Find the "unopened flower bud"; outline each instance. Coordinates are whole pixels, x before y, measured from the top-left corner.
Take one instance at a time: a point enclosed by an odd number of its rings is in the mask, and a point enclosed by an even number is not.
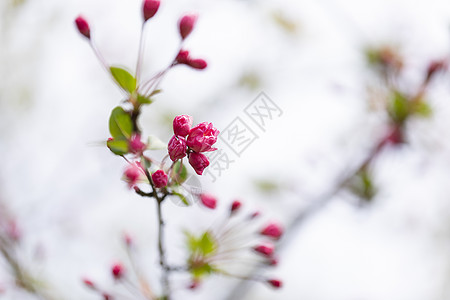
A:
[[[195,69],[202,70],[206,68],[207,66],[207,62],[205,60],[201,59],[190,59],[188,63],[189,66]]]
[[[117,280],[121,280],[119,279],[123,278],[125,272],[124,267],[121,263],[117,263],[112,266],[111,270],[113,277]]]
[[[177,137],[175,134],[170,140],[168,144],[168,152],[170,157],[172,161],[175,161],[182,158],[186,156],[186,140],[182,137]]]
[[[194,152],[189,154],[189,161],[190,165],[194,168],[195,172],[199,175],[203,175],[202,174],[205,168],[209,166],[209,161],[207,157],[200,153]]]
[[[201,203],[205,206],[211,209],[215,209],[217,204],[217,201],[215,197],[209,194],[201,194],[200,197]]]
[[[168,177],[163,170],[158,170],[152,174],[152,180],[156,188],[161,188],[166,186],[168,182]]]
[[[83,16],[79,16],[75,19],[75,23],[77,27],[79,32],[84,36],[89,39],[90,39],[90,28],[88,23]]]
[[[194,27],[197,20],[197,15],[193,14],[189,14],[191,15],[186,15],[181,18],[179,22],[179,29],[180,35],[183,40],[191,33]]]
[[[237,200],[233,201],[233,202],[231,206],[231,213],[235,213],[241,206],[242,205],[240,201]]]
[[[282,287],[282,281],[278,279],[268,279],[266,282],[274,288],[276,288],[277,289]]]
[[[180,50],[175,59],[177,63],[182,64],[188,64],[190,60],[189,53],[189,51],[185,50],[181,49],[183,50]]]
[[[144,0],[143,3],[142,11],[143,13],[144,22],[151,18],[156,14],[158,10],[160,5],[160,1],[158,0]]]
[[[129,143],[129,149],[131,153],[138,154],[142,154],[142,153],[146,148],[147,146],[141,140],[141,136],[138,134],[134,134],[130,139],[128,145]]]
[[[190,132],[193,121],[192,117],[188,115],[179,115],[174,118],[173,123],[173,130],[176,136],[186,137],[189,133]]]
[[[268,244],[262,244],[254,247],[253,250],[261,254],[266,257],[272,257],[273,254],[275,249],[274,250],[274,246],[272,244],[266,243]]]
[[[141,172],[140,167],[135,164],[131,164],[125,171],[124,173],[125,177],[127,180],[130,188],[132,188],[137,182],[138,181],[141,174]]]
[[[262,229],[260,233],[263,235],[270,237],[274,239],[279,239],[283,233],[283,229],[282,229],[281,225],[280,225],[276,223],[271,223]]]

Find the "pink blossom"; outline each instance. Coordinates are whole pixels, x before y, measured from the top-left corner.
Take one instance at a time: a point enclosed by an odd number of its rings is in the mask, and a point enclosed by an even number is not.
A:
[[[130,188],[134,186],[137,182],[139,179],[141,174],[141,170],[139,166],[136,164],[132,164],[128,166],[124,173],[125,177],[127,180]]]
[[[263,228],[260,233],[263,235],[276,239],[279,239],[283,233],[283,229],[282,228],[279,224],[272,222]]]
[[[202,175],[203,172],[206,167],[209,166],[209,161],[207,157],[200,153],[194,152],[189,154],[189,161],[190,165],[194,168],[195,172],[199,175]]]
[[[202,70],[206,68],[207,66],[207,62],[205,60],[201,59],[191,59],[190,61],[189,59],[188,65],[195,69]]]
[[[88,23],[83,16],[78,16],[75,21],[75,23],[77,27],[79,32],[84,36],[89,39],[90,39],[90,28]]]
[[[138,154],[142,154],[142,153],[146,148],[148,146],[141,141],[141,137],[139,134],[135,134],[130,138],[129,143],[129,149],[131,153]]]
[[[152,180],[156,188],[161,188],[166,186],[168,182],[168,177],[163,170],[158,170],[152,174]]]
[[[173,123],[173,130],[176,136],[186,137],[189,133],[190,132],[193,121],[192,117],[188,115],[179,115],[174,118]]]
[[[211,146],[217,141],[217,137],[220,132],[215,128],[214,128],[212,123],[203,122],[197,125],[191,129],[187,138],[187,146],[191,148],[193,151],[198,152],[213,151],[217,149]]]
[[[176,59],[175,59],[177,63],[182,64],[188,64],[190,60],[189,51],[181,49],[177,55]]]
[[[202,203],[202,204],[208,208],[213,209],[215,209],[217,204],[217,201],[215,197],[209,194],[202,194],[200,195],[200,199]]]
[[[269,258],[273,255],[274,251],[274,247],[272,244],[266,243],[267,244],[262,244],[254,247],[253,250]]]
[[[198,17],[194,14],[190,14],[182,17],[179,22],[179,31],[182,39],[184,40],[192,31],[194,27]]]
[[[175,161],[182,158],[186,156],[186,140],[182,137],[177,137],[175,134],[170,140],[168,144],[168,152],[170,157],[172,161]]]
[[[143,14],[144,22],[151,18],[156,14],[158,10],[160,5],[160,1],[158,0],[144,0],[142,10]]]

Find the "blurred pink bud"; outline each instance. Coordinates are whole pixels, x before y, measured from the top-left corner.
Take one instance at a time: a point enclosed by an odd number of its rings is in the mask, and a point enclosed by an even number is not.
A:
[[[202,194],[200,195],[200,199],[202,203],[202,204],[208,208],[213,209],[215,209],[217,204],[217,201],[215,197],[209,194]]]
[[[84,36],[89,39],[90,39],[90,30],[88,22],[86,21],[84,17],[80,16],[78,16],[75,20],[75,22],[79,32]]]
[[[160,5],[160,1],[158,0],[144,0],[143,3],[143,9],[142,7],[144,22],[151,18],[156,14],[158,10]]]
[[[113,277],[117,280],[121,280],[119,279],[123,278],[125,270],[124,269],[123,265],[120,263],[116,263],[112,266],[111,270]]]
[[[161,188],[166,186],[168,182],[168,177],[163,170],[158,170],[152,174],[152,179],[154,184],[156,188]]]
[[[125,177],[127,180],[130,188],[132,188],[137,182],[138,181],[141,174],[141,170],[139,166],[136,164],[132,164],[128,166],[124,173]]]
[[[196,279],[192,280],[192,281],[188,287],[189,289],[193,290],[198,288],[200,284],[200,281],[198,280],[194,280]]]
[[[207,62],[205,60],[201,59],[191,59],[190,61],[189,59],[188,65],[195,69],[202,70],[206,68],[207,66]]]
[[[129,247],[133,244],[133,240],[131,236],[127,233],[125,233],[123,238],[125,243],[127,247]]]
[[[131,153],[138,154],[142,154],[142,153],[146,148],[148,146],[141,141],[141,137],[139,134],[135,134],[130,138],[129,143],[129,149]]]
[[[209,166],[209,162],[208,158],[204,155],[200,153],[195,152],[191,152],[189,156],[189,161],[190,165],[194,168],[195,172],[199,175],[202,175],[203,172],[206,167]]]
[[[189,134],[193,122],[193,118],[191,116],[187,115],[179,115],[174,118],[173,123],[173,129],[174,133],[178,136],[185,137]]]
[[[94,281],[89,280],[91,279],[84,278],[83,281],[84,284],[88,287],[92,289],[95,289],[96,288],[93,282]]]
[[[258,211],[253,212],[250,216],[250,219],[254,219],[260,216],[260,212]]]
[[[113,299],[112,296],[106,293],[103,293],[102,295],[104,300],[112,300]]]
[[[274,266],[278,265],[278,258],[272,257],[271,257],[268,263],[270,266]]]
[[[217,148],[212,148],[212,145],[217,142],[217,137],[220,132],[215,128],[214,128],[212,123],[202,122],[191,129],[187,138],[187,146],[190,147],[193,151],[198,152],[214,151]]]
[[[194,14],[189,14],[191,15],[186,15],[181,18],[179,22],[179,31],[182,39],[184,40],[192,31],[194,27],[198,17]]]
[[[175,59],[177,63],[182,64],[188,64],[190,60],[189,53],[189,51],[181,49],[177,55],[176,59]]]
[[[237,211],[241,206],[242,205],[240,201],[236,200],[234,201],[233,202],[231,206],[231,213],[233,213]]]
[[[170,157],[172,161],[175,161],[182,158],[186,156],[186,140],[182,137],[177,137],[175,134],[170,140],[168,144],[168,152]]]
[[[282,281],[277,279],[268,279],[266,282],[273,287],[277,289],[282,287]]]
[[[282,228],[279,224],[272,222],[262,229],[260,233],[263,235],[276,239],[279,239],[283,233],[283,229]]]
[[[273,255],[274,251],[274,247],[272,244],[266,243],[267,244],[262,244],[254,247],[253,250],[267,257],[271,257]]]

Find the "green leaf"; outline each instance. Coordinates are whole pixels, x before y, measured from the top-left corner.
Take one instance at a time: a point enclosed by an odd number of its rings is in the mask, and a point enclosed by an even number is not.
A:
[[[130,138],[133,131],[133,124],[130,116],[122,107],[118,106],[118,107],[114,108],[110,115],[109,124],[109,129],[112,137],[116,140],[122,140]]]
[[[186,181],[188,177],[188,173],[187,169],[184,164],[181,167],[181,162],[179,161],[177,161],[174,166],[173,168],[172,175],[171,175],[174,181],[177,185],[180,185]]]
[[[187,231],[184,231],[184,233],[186,237],[186,241],[188,248],[191,253],[195,252],[198,248],[198,239],[191,233]]]
[[[410,105],[409,101],[404,95],[397,91],[395,91],[392,97],[390,105],[388,108],[388,111],[391,116],[391,117],[395,122],[400,124],[404,122],[408,118],[410,111]]]
[[[114,140],[108,140],[107,142],[107,146],[114,154],[119,155],[124,155],[128,153],[129,151],[129,145],[127,140],[118,140],[112,139]]]
[[[140,94],[138,94],[137,98],[137,102],[142,105],[143,104],[151,104],[153,102],[150,97],[151,96],[147,97]]]
[[[215,252],[217,248],[217,247],[216,243],[214,239],[208,231],[206,231],[202,236],[200,240],[199,239],[199,244],[198,244],[200,252],[205,256],[206,256]]]
[[[172,195],[177,196],[183,203],[184,204],[187,206],[191,205],[190,204],[186,197],[182,194],[181,193],[172,191]]]
[[[136,80],[128,71],[124,69],[119,67],[115,67],[111,66],[110,71],[112,75],[121,88],[130,93],[134,93],[132,92],[135,91],[136,87]]]
[[[427,118],[431,116],[432,114],[432,109],[426,101],[422,100],[419,101],[415,102],[414,103],[412,109],[414,113],[422,117]]]
[[[148,138],[147,149],[152,150],[158,150],[167,149],[167,144],[163,142],[158,138],[156,136],[150,135]]]
[[[209,264],[207,263],[203,263],[203,264],[193,267],[191,267],[190,271],[193,277],[196,278],[200,278],[210,274],[214,272],[215,269]]]

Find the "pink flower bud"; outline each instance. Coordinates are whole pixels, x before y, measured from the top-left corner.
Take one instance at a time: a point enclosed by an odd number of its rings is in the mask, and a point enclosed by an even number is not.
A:
[[[277,289],[282,287],[282,281],[277,279],[268,279],[266,282],[274,288],[276,288]]]
[[[231,206],[231,213],[233,213],[237,211],[241,206],[241,202],[237,200],[233,201],[233,202]]]
[[[209,194],[202,194],[200,195],[200,199],[202,203],[202,204],[208,208],[213,209],[215,209],[217,204],[217,201],[215,197]]]
[[[170,157],[172,161],[175,161],[182,158],[186,156],[186,140],[182,137],[177,137],[175,134],[170,140],[168,144],[168,152]]]
[[[117,263],[112,266],[111,270],[113,277],[117,280],[121,280],[119,279],[123,278],[125,270],[124,269],[123,265],[121,263]]]
[[[128,166],[124,173],[125,177],[127,180],[130,188],[131,188],[136,184],[139,179],[141,174],[141,170],[140,167],[135,164],[132,164]]]
[[[189,53],[189,51],[185,50],[181,49],[177,55],[176,59],[175,59],[177,63],[182,64],[188,64],[190,60]]]
[[[160,5],[160,1],[158,0],[144,0],[143,2],[143,6],[142,10],[143,14],[144,22],[151,18],[156,14],[158,10]]]
[[[276,239],[279,239],[283,233],[283,229],[282,229],[281,225],[275,223],[271,223],[269,224],[261,230],[260,234]]]
[[[197,15],[193,14],[189,14],[191,15],[186,15],[181,18],[179,22],[179,31],[182,39],[184,40],[192,31],[197,20]]]
[[[192,117],[188,115],[179,115],[174,118],[173,123],[173,130],[176,136],[186,137],[189,133],[190,132],[193,121]]]
[[[78,16],[75,21],[75,23],[77,27],[79,32],[84,36],[89,39],[90,39],[90,30],[88,22],[86,21],[84,17],[80,16]]]
[[[202,175],[203,172],[206,167],[209,166],[209,161],[207,157],[200,153],[194,152],[189,154],[189,161],[190,165],[194,168],[195,172],[199,175]]]
[[[166,186],[168,182],[168,177],[163,170],[158,170],[152,174],[152,180],[156,188],[161,188]]]
[[[145,144],[141,141],[141,137],[139,134],[135,134],[130,138],[129,143],[129,149],[131,153],[140,155],[146,148],[146,144]]]
[[[198,152],[214,151],[217,148],[212,148],[212,146],[217,140],[217,136],[219,135],[219,131],[215,128],[214,128],[212,123],[203,122],[197,125],[191,129],[187,138],[187,146],[191,148],[193,151]]]
[[[91,279],[84,278],[83,281],[84,284],[88,287],[92,289],[95,289],[96,288],[93,282],[94,281],[89,280]]]
[[[274,247],[272,244],[266,243],[267,244],[262,244],[254,247],[253,250],[269,258],[273,255],[274,251]]]
[[[207,62],[205,60],[201,59],[191,59],[187,64],[193,68],[195,69],[202,70],[206,68],[207,66]]]

